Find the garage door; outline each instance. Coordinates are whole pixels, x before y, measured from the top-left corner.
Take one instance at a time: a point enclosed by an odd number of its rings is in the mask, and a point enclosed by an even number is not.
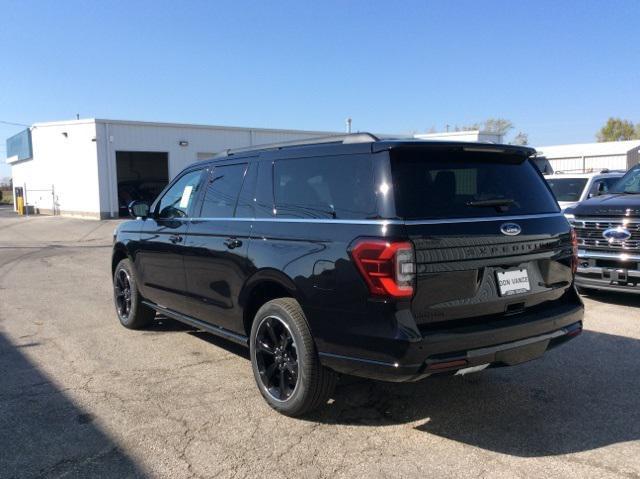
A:
[[[146,152],[116,151],[119,216],[128,216],[127,208],[131,201],[138,200],[152,202],[168,183],[168,152]]]

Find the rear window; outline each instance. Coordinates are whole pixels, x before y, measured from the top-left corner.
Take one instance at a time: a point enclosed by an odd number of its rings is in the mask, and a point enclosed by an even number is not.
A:
[[[498,153],[472,152],[442,151],[392,151],[391,165],[397,216],[407,219],[437,219],[549,213],[558,212],[558,206],[535,166],[529,161],[514,156]]]
[[[547,181],[553,193],[558,201],[576,202],[579,201],[587,182],[587,178],[549,178]]]
[[[349,155],[347,156],[319,157],[301,159],[279,160],[274,163],[274,195],[276,216],[294,218],[349,219],[366,219],[376,215],[376,204],[373,185],[371,159],[369,155]]]

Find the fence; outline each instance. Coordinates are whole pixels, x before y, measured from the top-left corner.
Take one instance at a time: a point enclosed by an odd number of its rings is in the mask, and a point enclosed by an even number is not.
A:
[[[24,213],[27,217],[30,214],[42,214],[57,215],[60,213],[58,201],[55,191],[54,184],[49,187],[29,186],[25,183],[22,187],[14,187],[16,198],[16,202],[18,205],[17,198],[19,196],[23,197]]]

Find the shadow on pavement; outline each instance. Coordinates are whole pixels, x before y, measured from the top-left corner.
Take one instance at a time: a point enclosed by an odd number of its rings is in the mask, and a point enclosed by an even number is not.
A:
[[[81,409],[42,373],[21,351],[29,347],[36,347],[37,343],[13,344],[0,332],[0,477],[49,477],[53,476],[84,477],[111,477],[115,478],[144,477],[144,472],[95,424],[93,415]]]
[[[249,350],[245,347],[210,333],[208,333],[171,318],[158,314],[155,318],[154,322],[145,328],[143,334],[153,334],[165,332],[184,332],[209,343],[212,345],[225,350],[231,353],[249,360]]]
[[[416,383],[386,383],[350,377],[341,378],[332,400],[322,409],[305,418],[309,421],[333,424],[384,426],[412,423],[417,430],[496,452],[524,457],[550,456],[579,452],[628,441],[640,440],[640,340],[585,330],[578,338],[547,353],[543,358],[516,367],[492,369],[466,376],[433,377]],[[188,331],[192,335],[249,360],[248,349],[204,332]]]
[[[613,304],[623,306],[636,307],[640,307],[640,294],[627,293],[623,292],[613,292],[593,290],[589,290],[581,293],[581,296],[587,297],[591,300],[601,303]]]
[[[199,331],[198,329],[160,314],[156,314],[155,318],[151,324],[145,326],[144,331],[145,334],[151,334],[163,332],[192,332]]]
[[[326,423],[376,425],[380,426],[416,422],[415,430],[425,432],[492,451],[523,457],[556,455],[584,451],[622,442],[640,440],[640,341],[631,338],[586,331],[572,342],[549,352],[542,359],[511,368],[494,369],[466,376],[433,377],[417,383],[393,384],[351,379],[338,386],[332,403],[308,419]]]

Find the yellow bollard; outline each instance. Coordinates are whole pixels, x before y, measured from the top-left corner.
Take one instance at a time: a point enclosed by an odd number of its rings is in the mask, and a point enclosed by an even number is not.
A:
[[[24,215],[24,201],[23,197],[17,197],[16,199],[17,213],[20,215]]]

